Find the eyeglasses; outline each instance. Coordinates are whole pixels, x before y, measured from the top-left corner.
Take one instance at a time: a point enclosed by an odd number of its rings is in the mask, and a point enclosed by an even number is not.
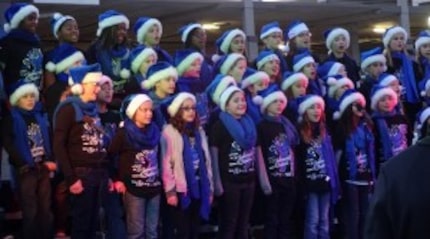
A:
[[[195,111],[196,109],[196,107],[194,106],[192,107],[181,107],[180,109],[187,112],[190,111]]]

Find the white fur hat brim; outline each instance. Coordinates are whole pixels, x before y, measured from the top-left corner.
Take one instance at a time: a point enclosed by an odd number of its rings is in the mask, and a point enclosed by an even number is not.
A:
[[[176,79],[178,78],[178,74],[176,69],[174,67],[170,66],[169,67],[159,71],[150,76],[146,81],[145,79],[142,83],[142,86],[143,88],[148,90],[152,89],[155,85],[155,84],[161,80],[165,79],[169,77],[173,77]]]
[[[90,72],[85,75],[86,76],[82,79],[81,83],[75,83],[72,78],[72,77],[69,76],[68,81],[69,86],[71,86],[71,92],[75,95],[81,95],[83,92],[83,88],[82,84],[89,83],[99,83],[103,76],[101,72]]]
[[[233,66],[237,61],[243,59],[241,60],[246,60],[244,56],[242,54],[238,53],[232,53],[228,55],[226,60],[223,63],[220,68],[220,73],[225,74],[225,75],[230,71]]]
[[[258,61],[256,65],[257,65],[257,69],[260,70],[261,70],[262,67],[268,62],[274,60],[280,61],[279,57],[274,53],[269,55],[268,55],[260,60],[261,61]]]
[[[419,37],[415,42],[415,49],[418,53],[420,47],[425,44],[430,44],[430,37],[426,36],[422,36],[424,37]]]
[[[339,110],[333,113],[333,119],[337,120],[340,119],[340,118],[346,109],[347,107],[355,102],[359,103],[362,107],[365,107],[366,106],[366,102],[365,98],[362,94],[358,92],[354,92],[349,95],[342,100],[339,106]]]
[[[282,29],[278,27],[272,27],[271,29],[265,32],[260,35],[260,40],[262,40],[268,36],[273,33],[281,33],[282,35]]]
[[[424,88],[420,93],[421,96],[424,97],[426,96],[427,92],[428,90],[429,92],[430,86],[430,81],[428,78],[424,86]]]
[[[397,105],[398,101],[398,97],[394,90],[388,87],[386,87],[377,91],[371,98],[371,108],[372,110],[376,110],[377,109],[377,105],[380,99],[381,99],[385,96],[391,96],[395,102],[394,105]]]
[[[214,92],[212,95],[212,100],[215,104],[219,105],[220,103],[220,99],[223,92],[230,86],[236,86],[237,84],[234,78],[228,75],[226,75],[221,79],[219,83],[216,87]]]
[[[195,103],[196,103],[196,99],[194,95],[190,93],[184,92],[180,92],[182,93],[179,93],[168,107],[167,110],[170,116],[173,117],[175,116],[184,102],[185,100],[190,99]]]
[[[67,15],[66,16],[62,16],[59,20],[56,21],[53,27],[53,34],[56,39],[58,39],[58,32],[60,29],[60,28],[66,21],[71,20],[75,20],[75,18],[71,16]]]
[[[185,59],[180,62],[180,63],[176,68],[178,72],[178,75],[181,76],[184,74],[193,63],[194,61],[199,60],[202,62],[203,60],[203,56],[201,53],[197,52],[190,53]]]
[[[328,50],[332,50],[331,47],[333,46],[331,46],[336,37],[342,35],[345,37],[346,43],[346,48],[349,48],[350,44],[350,35],[348,31],[346,29],[342,28],[335,28],[329,33],[325,42],[326,46]]]
[[[150,47],[146,47],[142,52],[140,52],[138,56],[132,61],[131,66],[131,71],[132,69],[133,73],[137,73],[139,70],[139,69],[146,58],[147,58],[151,55],[154,55],[156,59],[155,60],[156,62],[158,57],[157,54],[154,49]]]
[[[334,97],[335,92],[339,89],[344,86],[348,86],[350,90],[351,89],[354,89],[354,83],[348,78],[346,77],[336,80],[336,81],[333,85],[329,85],[328,88],[328,96],[330,97]]]
[[[289,30],[288,35],[288,39],[291,39],[299,35],[300,33],[305,32],[309,32],[309,29],[305,23],[301,23],[295,26],[291,29]]]
[[[295,64],[294,63],[293,69],[295,72],[299,72],[304,66],[310,63],[315,63],[315,61],[313,57],[311,56],[307,56],[301,59]]]
[[[300,72],[293,74],[284,80],[281,85],[281,89],[284,91],[285,91],[289,88],[294,84],[299,81],[305,81],[307,85],[309,81],[307,77],[307,76]]]
[[[220,49],[224,54],[228,54],[231,43],[236,36],[242,36],[246,41],[246,36],[244,32],[242,30],[238,29],[232,29],[227,35],[223,41],[220,47]]]
[[[64,59],[56,64],[52,62],[48,62],[45,66],[45,69],[49,71],[54,72],[57,74],[64,72],[68,69],[70,69],[75,63],[84,61],[85,59],[85,57],[82,52],[78,51],[76,51],[76,52]]]
[[[276,100],[283,100],[285,103],[285,107],[287,103],[287,99],[285,95],[282,91],[276,91],[272,93],[263,98],[263,101],[260,107],[260,112],[264,114],[267,108],[270,104]]]
[[[28,83],[23,85],[18,88],[10,95],[9,100],[9,101],[12,106],[16,106],[20,98],[27,94],[31,93],[35,95],[35,98],[36,102],[39,101],[39,91],[36,86],[32,83]]]
[[[344,65],[342,63],[336,62],[335,62],[330,69],[327,75],[327,76],[331,76],[338,75],[340,70]]]
[[[137,41],[141,44],[145,43],[144,42],[144,39],[146,34],[150,28],[151,27],[154,25],[158,26],[159,30],[159,37],[163,36],[162,35],[163,30],[161,22],[158,19],[152,18],[148,20],[138,29],[136,37],[137,37]]]
[[[385,86],[389,86],[392,82],[397,81],[399,81],[396,76],[390,74],[388,75],[381,80],[379,81],[379,85]]]
[[[419,121],[417,127],[419,129],[421,129],[423,124],[424,124],[426,120],[427,121],[430,116],[430,108],[426,108],[420,115],[419,117]]]
[[[303,118],[303,115],[306,111],[309,108],[313,105],[316,104],[320,104],[324,111],[325,105],[325,103],[322,97],[315,95],[313,95],[309,97],[301,103],[299,104],[298,111],[298,121],[301,122]]]
[[[250,86],[260,82],[265,82],[269,83],[270,82],[270,78],[268,74],[267,73],[262,71],[259,71],[245,78],[241,81],[241,88],[244,89]]]
[[[235,86],[229,86],[221,95],[220,97],[220,101],[219,106],[222,111],[226,111],[226,106],[228,101],[233,94],[233,93],[238,92],[243,92],[239,87]]]
[[[399,25],[388,30],[388,32],[384,35],[383,40],[384,47],[388,47],[390,42],[394,35],[398,33],[402,33],[404,36],[404,43],[406,44],[408,39],[408,35],[404,28],[400,27]]]
[[[382,54],[378,54],[369,57],[362,61],[361,66],[362,71],[365,71],[368,66],[376,62],[380,62],[384,64],[384,65],[386,69],[386,59],[384,55]]]
[[[117,15],[106,18],[98,23],[98,27],[96,35],[99,37],[102,33],[104,29],[109,27],[123,23],[125,23],[127,30],[129,27],[129,20],[126,16],[122,15]]]
[[[14,15],[10,21],[9,23],[5,23],[4,26],[4,30],[6,33],[10,32],[10,30],[18,28],[18,27],[22,20],[26,18],[29,15],[33,13],[36,13],[37,17],[39,17],[39,12],[38,8],[33,5],[29,4],[25,6],[20,8]]]
[[[197,23],[193,24],[189,25],[191,26],[187,26],[187,28],[182,32],[181,39],[182,42],[185,43],[191,31],[197,28],[203,29],[203,26],[200,24]]]
[[[126,114],[128,118],[133,119],[134,116],[137,110],[143,103],[148,102],[146,101],[152,102],[152,101],[149,96],[148,96],[145,94],[138,94],[138,95],[134,97],[128,105],[126,110]]]

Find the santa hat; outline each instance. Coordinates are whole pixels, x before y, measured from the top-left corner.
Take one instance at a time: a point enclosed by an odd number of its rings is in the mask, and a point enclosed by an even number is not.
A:
[[[418,116],[417,119],[417,129],[421,129],[422,127],[429,118],[430,116],[430,107],[428,107],[426,108],[420,112],[419,112],[417,116]]]
[[[424,44],[430,44],[430,31],[428,30],[424,30],[419,33],[418,37],[415,42],[415,49],[418,53],[420,47]]]
[[[236,82],[234,78],[228,75],[220,74],[218,74],[214,79],[207,87],[205,91],[213,102],[218,105],[220,102],[220,98],[222,93],[230,86],[237,86]]]
[[[144,42],[145,36],[150,28],[154,25],[158,26],[159,30],[159,37],[163,36],[162,35],[163,29],[161,22],[157,19],[156,18],[144,17],[140,17],[136,22],[133,28],[134,34],[135,32],[136,38],[138,43],[143,44]]]
[[[232,95],[236,92],[243,92],[240,88],[234,85],[231,85],[221,94],[219,102],[219,106],[222,111],[226,111],[226,106],[228,101]]]
[[[78,62],[84,62],[85,60],[84,54],[72,45],[67,43],[63,43],[56,48],[55,49],[53,54],[53,58],[45,65],[45,69],[49,71],[50,72],[54,72],[57,74],[64,72],[72,67]]]
[[[382,73],[378,78],[378,84],[385,87],[389,86],[392,82],[397,81],[399,82],[398,78],[394,75],[385,73]]]
[[[54,13],[51,20],[51,24],[52,32],[55,38],[58,39],[58,32],[63,24],[67,21],[70,20],[74,20],[75,22],[75,18],[69,15],[62,15],[61,13],[55,12],[57,13]]]
[[[350,89],[345,91],[339,100],[338,103],[336,111],[333,114],[333,119],[337,120],[341,118],[342,115],[349,105],[356,103],[360,104],[360,106],[364,108],[366,105],[366,101],[364,96],[359,92],[353,89]]]
[[[199,60],[202,62],[204,59],[203,55],[197,51],[190,49],[183,49],[181,50],[177,50],[175,54],[175,62],[176,68],[178,72],[178,75],[181,76],[186,72],[193,63],[194,61]]]
[[[131,51],[130,56],[131,68],[132,72],[136,74],[144,61],[150,56],[152,55],[155,57],[155,61],[157,61],[158,56],[154,49],[141,44],[136,47]]]
[[[273,21],[273,22],[268,23],[262,26],[262,27],[260,31],[260,40],[262,40],[268,36],[273,33],[281,33],[282,35],[282,30],[280,27],[278,22],[277,21]]]
[[[111,78],[110,77],[106,75],[102,75],[101,80],[100,78],[99,85],[101,86],[107,83],[110,87],[111,88],[113,88],[113,82]]]
[[[283,92],[275,85],[271,85],[271,86],[259,92],[257,96],[253,97],[253,101],[255,104],[260,106],[260,111],[263,115],[270,104],[276,100],[281,100],[285,102],[285,107],[287,104],[287,99]],[[282,111],[284,110],[283,108]]]
[[[203,30],[204,30],[202,25],[198,23],[192,23],[185,25],[180,28],[179,31],[179,32],[181,36],[181,40],[184,44],[187,40],[189,35],[194,29],[199,28]]]
[[[385,87],[380,85],[376,85],[372,90],[371,99],[371,109],[373,110],[377,110],[377,105],[380,99],[387,95],[392,97],[395,103],[393,104],[396,105],[397,105],[398,99],[397,95],[394,91],[394,90],[389,87]]]
[[[337,28],[330,29],[324,32],[325,42],[327,49],[331,51],[333,41],[334,41],[336,37],[343,35],[345,37],[346,41],[346,48],[349,48],[350,44],[350,36],[349,32],[345,29],[344,28],[336,27]]]
[[[310,31],[306,24],[303,22],[299,20],[294,20],[296,21],[291,22],[286,29],[284,36],[285,36],[286,40],[289,40],[295,37],[304,32],[308,32]]]
[[[126,25],[126,29],[130,28],[129,27],[129,19],[123,14],[114,10],[109,10],[99,15],[98,19],[98,23],[97,36],[100,37],[102,33],[105,28],[108,28],[123,23]]]
[[[142,88],[149,90],[153,88],[157,82],[158,82],[169,77],[173,77],[176,79],[178,78],[178,74],[176,70],[171,64],[167,62],[161,61],[151,66],[148,70],[147,74],[147,79],[143,81],[142,82],[141,84]]]
[[[303,116],[308,108],[312,107],[315,104],[319,104],[322,108],[323,112],[324,111],[325,105],[323,98],[317,95],[309,94],[310,95],[301,96],[297,98],[297,102],[298,108],[297,106],[298,116],[298,122],[300,122],[303,120]]]
[[[14,3],[8,7],[4,13],[5,22],[4,27],[4,31],[7,33],[14,29],[18,28],[21,21],[31,14],[36,13],[38,19],[39,15],[39,11],[38,8],[31,4],[23,3]]]
[[[222,56],[215,64],[214,68],[214,72],[216,73],[227,74],[231,69],[235,63],[239,60],[246,60],[246,59],[242,54],[238,53],[230,53],[230,54]]]
[[[18,80],[10,85],[8,89],[9,101],[11,105],[12,106],[16,106],[20,98],[27,94],[34,94],[35,96],[35,100],[38,101],[39,99],[39,91],[37,87],[34,83],[25,82],[24,80]]]
[[[394,35],[400,33],[404,35],[404,43],[406,44],[408,39],[408,35],[405,29],[400,26],[394,26],[387,29],[386,30],[383,36],[383,43],[386,48],[389,46],[390,41]]]
[[[102,74],[100,65],[97,63],[95,64],[75,67],[70,69],[69,72],[69,78],[68,82],[71,87],[71,92],[76,95],[79,95],[83,93],[83,91],[82,84],[87,83],[99,83],[100,79],[102,78]]]
[[[216,40],[216,45],[219,50],[220,51],[224,54],[228,54],[231,43],[235,37],[240,36],[242,36],[244,40],[246,40],[246,36],[244,32],[240,29],[236,28],[236,29],[229,30],[223,33],[221,37]]]
[[[384,64],[385,68],[384,72],[385,71],[386,71],[387,66],[386,65],[386,59],[383,53],[383,49],[379,47],[366,51],[361,53],[361,70],[364,71],[365,71],[368,66],[376,62],[380,62]]]
[[[303,53],[295,55],[293,59],[293,69],[295,72],[299,72],[304,66],[310,63],[315,63],[315,61],[310,52],[307,51],[303,52]]]
[[[430,77],[426,76],[422,81],[420,81],[418,85],[420,90],[420,94],[423,98],[424,97],[428,94],[427,93],[430,89]]]
[[[255,61],[256,63],[257,69],[259,70],[268,62],[274,60],[280,61],[279,57],[276,55],[274,51],[270,50],[264,50],[259,53]]]
[[[242,79],[241,83],[241,87],[242,89],[246,89],[249,86],[256,84],[260,82],[265,82],[269,83],[270,79],[269,75],[266,73],[262,71],[258,71],[252,68],[248,67],[245,72]]]
[[[174,117],[177,113],[181,107],[185,100],[189,99],[196,103],[196,99],[194,95],[190,93],[186,92],[182,92],[171,98],[169,99],[172,99],[171,102],[168,102],[167,111],[170,116],[170,117]]]
[[[281,88],[284,92],[285,91],[292,86],[292,85],[301,80],[306,82],[306,85],[308,85],[309,80],[307,76],[300,72],[295,73],[293,72],[285,72],[283,75],[283,80],[281,84]]]
[[[350,90],[351,89],[354,89],[354,83],[347,77],[340,75],[333,75],[335,76],[330,76],[324,79],[328,89],[328,96],[330,97],[334,97],[335,92],[339,89],[344,86],[348,86]]]
[[[317,72],[319,77],[321,78],[330,77],[328,76],[338,75],[340,70],[344,65],[341,63],[334,61],[327,61],[322,64],[318,66]]]
[[[144,94],[133,94],[128,96],[123,100],[120,111],[121,113],[122,118],[125,119],[126,117],[132,120],[136,112],[141,105],[146,102],[152,102],[151,98],[148,95]]]

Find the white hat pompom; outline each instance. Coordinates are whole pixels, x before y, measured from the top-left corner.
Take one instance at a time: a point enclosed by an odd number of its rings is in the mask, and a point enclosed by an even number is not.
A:
[[[333,119],[337,120],[340,119],[341,115],[339,111],[337,111],[333,113]]]
[[[50,72],[55,72],[56,68],[56,64],[55,64],[51,61],[49,62],[45,65],[45,69],[49,71]]]
[[[130,78],[131,73],[130,72],[129,70],[124,68],[124,70],[123,68],[120,72],[120,76],[122,79],[126,79]]]
[[[81,95],[83,92],[83,88],[81,84],[74,84],[71,88],[71,92],[75,95]]]
[[[262,105],[263,101],[264,100],[262,96],[258,95],[254,97],[253,97],[252,101],[257,105]]]
[[[332,86],[330,85],[335,85],[337,81],[336,79],[332,77],[328,77],[327,81],[326,81],[328,86],[329,85]]]
[[[56,20],[57,20],[63,16],[61,13],[57,12],[55,12],[52,17],[53,18]]]
[[[7,34],[11,29],[10,24],[6,23],[4,25],[4,30]]]

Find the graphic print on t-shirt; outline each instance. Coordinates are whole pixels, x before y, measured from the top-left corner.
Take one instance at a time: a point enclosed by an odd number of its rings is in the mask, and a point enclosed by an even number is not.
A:
[[[82,151],[91,154],[102,151],[105,151],[105,148],[101,147],[103,146],[103,134],[92,125],[100,124],[100,119],[96,119],[96,122],[92,124],[85,122],[83,125],[83,131],[81,136],[82,144]]]
[[[327,175],[325,161],[322,155],[322,147],[321,143],[317,142],[313,142],[307,149],[306,153],[306,157],[305,161],[306,165],[306,178],[310,180],[325,179],[327,178]]]
[[[395,156],[406,149],[407,147],[407,140],[406,136],[407,132],[407,125],[405,124],[394,124],[396,125],[392,125],[389,129],[389,135],[392,146],[393,157],[394,156]]]
[[[26,57],[23,58],[21,68],[19,73],[20,75],[20,79],[22,79],[26,82],[29,83],[33,83],[38,87],[40,87],[40,83],[42,74],[42,66],[43,64],[42,53],[41,49],[36,48],[32,48],[27,54]]]
[[[294,176],[294,171],[292,170],[294,167],[294,156],[290,146],[288,142],[287,135],[283,133],[280,134],[272,140],[272,143],[269,148],[268,159],[269,164],[268,167],[271,175],[275,177],[290,177]]]
[[[244,151],[236,141],[233,141],[231,145],[230,153],[229,154],[228,173],[235,175],[245,174],[250,173],[255,171],[254,164],[254,157],[255,151],[254,147],[248,150]]]
[[[159,180],[159,174],[157,156],[157,150],[152,149],[150,150],[143,150],[136,154],[134,162],[132,166],[131,183],[137,187],[153,187],[161,185],[161,183]]]
[[[34,123],[29,124],[27,130],[27,135],[30,149],[32,157],[36,163],[42,161],[42,156],[45,154],[43,144],[43,139],[41,131],[39,125]]]

